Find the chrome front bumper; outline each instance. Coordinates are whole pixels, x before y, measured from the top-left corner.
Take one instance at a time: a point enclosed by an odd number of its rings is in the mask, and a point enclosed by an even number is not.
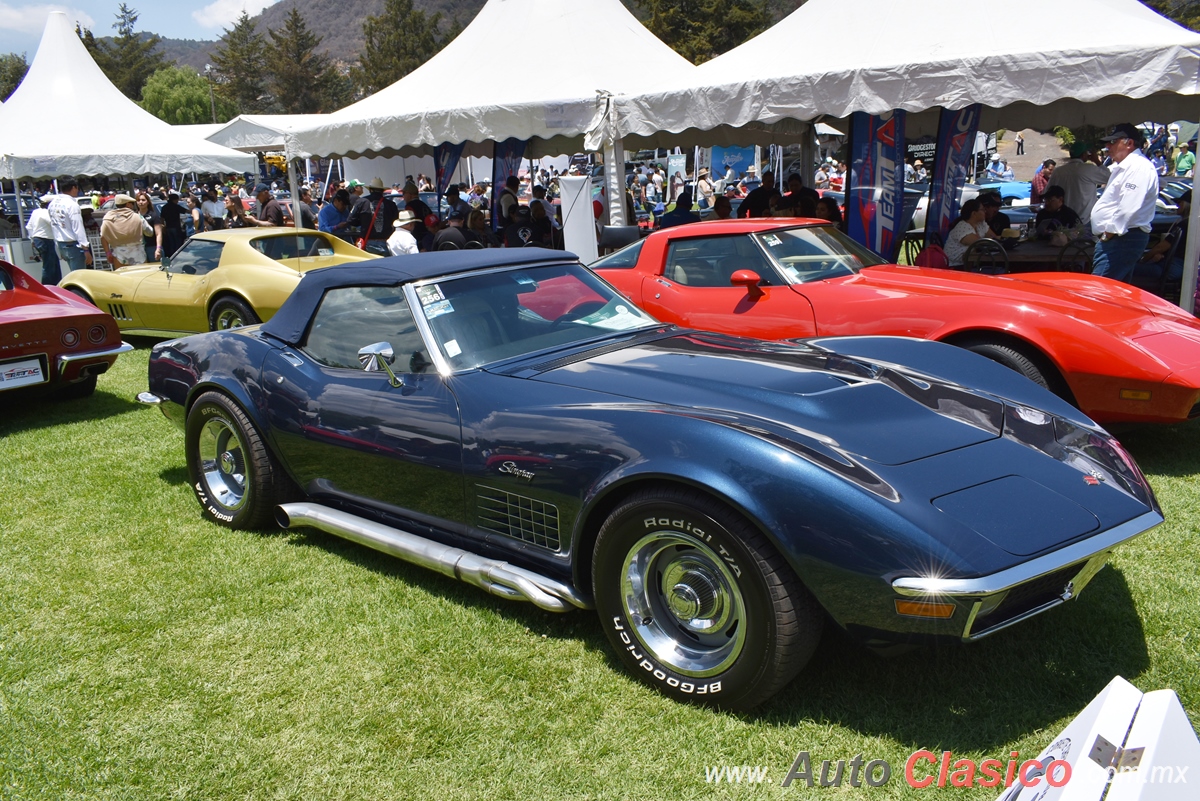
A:
[[[897,594],[926,601],[949,601],[971,608],[961,635],[964,642],[977,640],[1041,613],[1076,597],[1107,562],[1115,547],[1162,523],[1164,518],[1157,512],[1148,512],[1138,517],[1086,539],[1005,570],[985,576],[967,579],[904,577],[894,580],[891,585]]]
[[[186,418],[183,407],[168,399],[151,392],[147,391],[138,394],[135,399],[140,403],[158,407],[167,419],[177,426],[180,430],[184,430],[186,426]]]

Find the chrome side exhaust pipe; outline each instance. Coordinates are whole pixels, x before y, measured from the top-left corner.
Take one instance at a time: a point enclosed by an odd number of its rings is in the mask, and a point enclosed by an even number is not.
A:
[[[315,503],[302,502],[279,505],[276,510],[277,523],[284,529],[308,526],[333,534],[480,588],[496,596],[514,600],[525,600],[544,610],[564,613],[574,608],[588,609],[592,606],[571,587],[561,582],[499,560],[490,559],[351,514]]]

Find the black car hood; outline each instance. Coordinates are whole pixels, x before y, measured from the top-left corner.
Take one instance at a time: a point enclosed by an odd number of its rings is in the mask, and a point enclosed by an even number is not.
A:
[[[610,394],[701,415],[718,414],[779,423],[796,433],[879,464],[899,464],[983,442],[1001,435],[1004,403],[951,385],[908,375],[896,369],[808,345],[758,341],[707,333],[685,332],[672,336],[567,361],[530,377],[537,380]]]

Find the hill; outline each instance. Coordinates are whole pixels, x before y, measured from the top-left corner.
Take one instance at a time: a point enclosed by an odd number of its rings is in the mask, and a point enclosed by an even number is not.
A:
[[[312,31],[323,38],[319,49],[335,60],[347,63],[356,63],[363,46],[362,22],[369,16],[377,16],[383,13],[384,0],[283,0],[266,9],[254,18],[257,30],[264,35],[281,26],[293,7],[298,9]],[[205,64],[212,61],[211,53],[216,41],[173,39],[163,38],[161,48],[168,61],[202,72]],[[441,12],[446,21],[456,20],[465,28],[484,4],[485,0],[414,0],[414,6],[428,14]],[[781,18],[799,6],[804,0],[770,0],[769,4],[776,19]],[[545,36],[554,32],[531,32],[531,41],[545,40]],[[629,0],[622,1],[641,17],[646,16]]]

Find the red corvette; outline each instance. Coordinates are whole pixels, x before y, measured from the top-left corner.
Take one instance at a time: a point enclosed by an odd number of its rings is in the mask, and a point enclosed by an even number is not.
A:
[[[1052,389],[1098,422],[1177,422],[1200,416],[1200,320],[1156,296],[1120,282],[1078,273],[1038,273],[998,276],[888,264],[820,220],[752,219],[704,222],[664,229],[590,266],[636,304],[662,320],[689,327],[767,339],[854,335],[900,335],[944,341],[985,355]]]
[[[85,397],[94,391],[97,377],[111,366],[119,354],[133,349],[120,339],[117,326],[112,317],[67,291],[54,286],[44,286],[10,263],[0,261],[0,399],[6,391],[26,387],[52,387],[65,397]]]

